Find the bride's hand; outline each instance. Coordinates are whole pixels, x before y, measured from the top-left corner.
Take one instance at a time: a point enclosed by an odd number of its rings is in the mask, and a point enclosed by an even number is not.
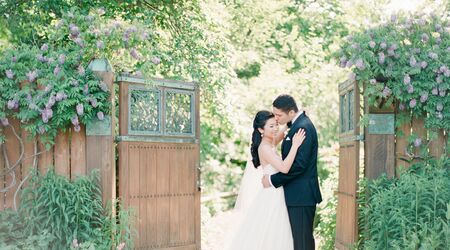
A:
[[[306,136],[305,134],[305,130],[304,129],[300,129],[293,137],[292,147],[293,145],[293,147],[297,147],[298,148],[303,142]]]

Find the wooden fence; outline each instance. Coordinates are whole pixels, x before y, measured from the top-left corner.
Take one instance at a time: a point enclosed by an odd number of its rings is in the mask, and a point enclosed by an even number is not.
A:
[[[448,153],[448,132],[443,129],[435,130],[427,130],[425,127],[424,117],[414,118],[409,122],[402,123],[401,126],[395,129],[395,134],[374,134],[369,131],[370,125],[365,130],[365,176],[371,179],[376,178],[385,172],[389,177],[398,176],[402,168],[407,168],[413,163],[423,160],[419,150],[426,150],[432,156],[438,158]],[[394,119],[398,119],[399,115],[410,115],[408,114],[401,114],[398,110],[394,113],[382,113],[371,110],[369,115],[376,114],[383,114],[392,115]],[[409,135],[416,135],[420,140],[420,146],[408,141]]]
[[[98,122],[87,127],[82,126],[79,132],[68,129],[59,133],[56,138],[54,146],[48,149],[40,142],[40,138],[30,138],[26,131],[20,128],[19,121],[14,119],[10,119],[10,126],[4,127],[6,142],[1,145],[0,160],[0,189],[7,192],[0,192],[0,211],[9,208],[15,208],[20,199],[20,190],[25,187],[31,169],[36,169],[41,173],[45,173],[50,167],[54,167],[56,172],[72,179],[79,175],[84,175],[96,168],[100,170],[101,185],[104,201],[115,198],[115,175],[114,128],[114,120],[106,116],[106,127],[103,122]],[[114,93],[113,89],[114,75],[106,61],[97,60],[92,62],[90,66],[95,73],[100,76],[103,82],[107,84],[111,93]],[[112,114],[114,114],[114,105],[112,105]]]

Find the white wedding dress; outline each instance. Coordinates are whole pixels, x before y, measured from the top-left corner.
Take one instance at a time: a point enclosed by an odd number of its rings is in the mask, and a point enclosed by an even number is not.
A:
[[[272,187],[268,188],[263,188],[261,178],[263,174],[273,174],[278,172],[274,167],[268,165],[255,169],[250,163],[245,171],[234,213],[233,220],[235,224],[231,228],[228,238],[225,242],[225,250],[293,250],[293,242],[287,208],[285,202],[283,187],[277,188]]]

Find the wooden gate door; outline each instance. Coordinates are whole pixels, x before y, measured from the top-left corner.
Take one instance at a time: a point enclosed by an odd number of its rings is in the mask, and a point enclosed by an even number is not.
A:
[[[199,91],[196,84],[162,80],[154,80],[149,85],[145,80],[123,76],[118,78],[119,86],[119,136],[118,140],[119,158],[119,188],[118,193],[126,206],[132,208],[137,216],[137,220],[135,224],[138,234],[134,241],[136,249],[158,249],[183,250],[200,249],[200,191],[198,186],[199,174]]]
[[[359,176],[359,165],[360,131],[359,127],[360,101],[359,89],[357,83],[353,81],[347,81],[339,85],[340,107],[340,132],[339,141],[340,145],[339,156],[339,178],[337,195],[338,201],[336,224],[336,234],[335,247],[338,249],[351,249],[358,240],[358,224],[357,183]]]

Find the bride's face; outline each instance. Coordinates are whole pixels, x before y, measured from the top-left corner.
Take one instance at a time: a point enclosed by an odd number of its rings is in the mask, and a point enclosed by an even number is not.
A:
[[[264,127],[263,137],[269,138],[270,139],[274,138],[277,134],[279,129],[279,126],[275,118],[270,118],[266,123]]]

